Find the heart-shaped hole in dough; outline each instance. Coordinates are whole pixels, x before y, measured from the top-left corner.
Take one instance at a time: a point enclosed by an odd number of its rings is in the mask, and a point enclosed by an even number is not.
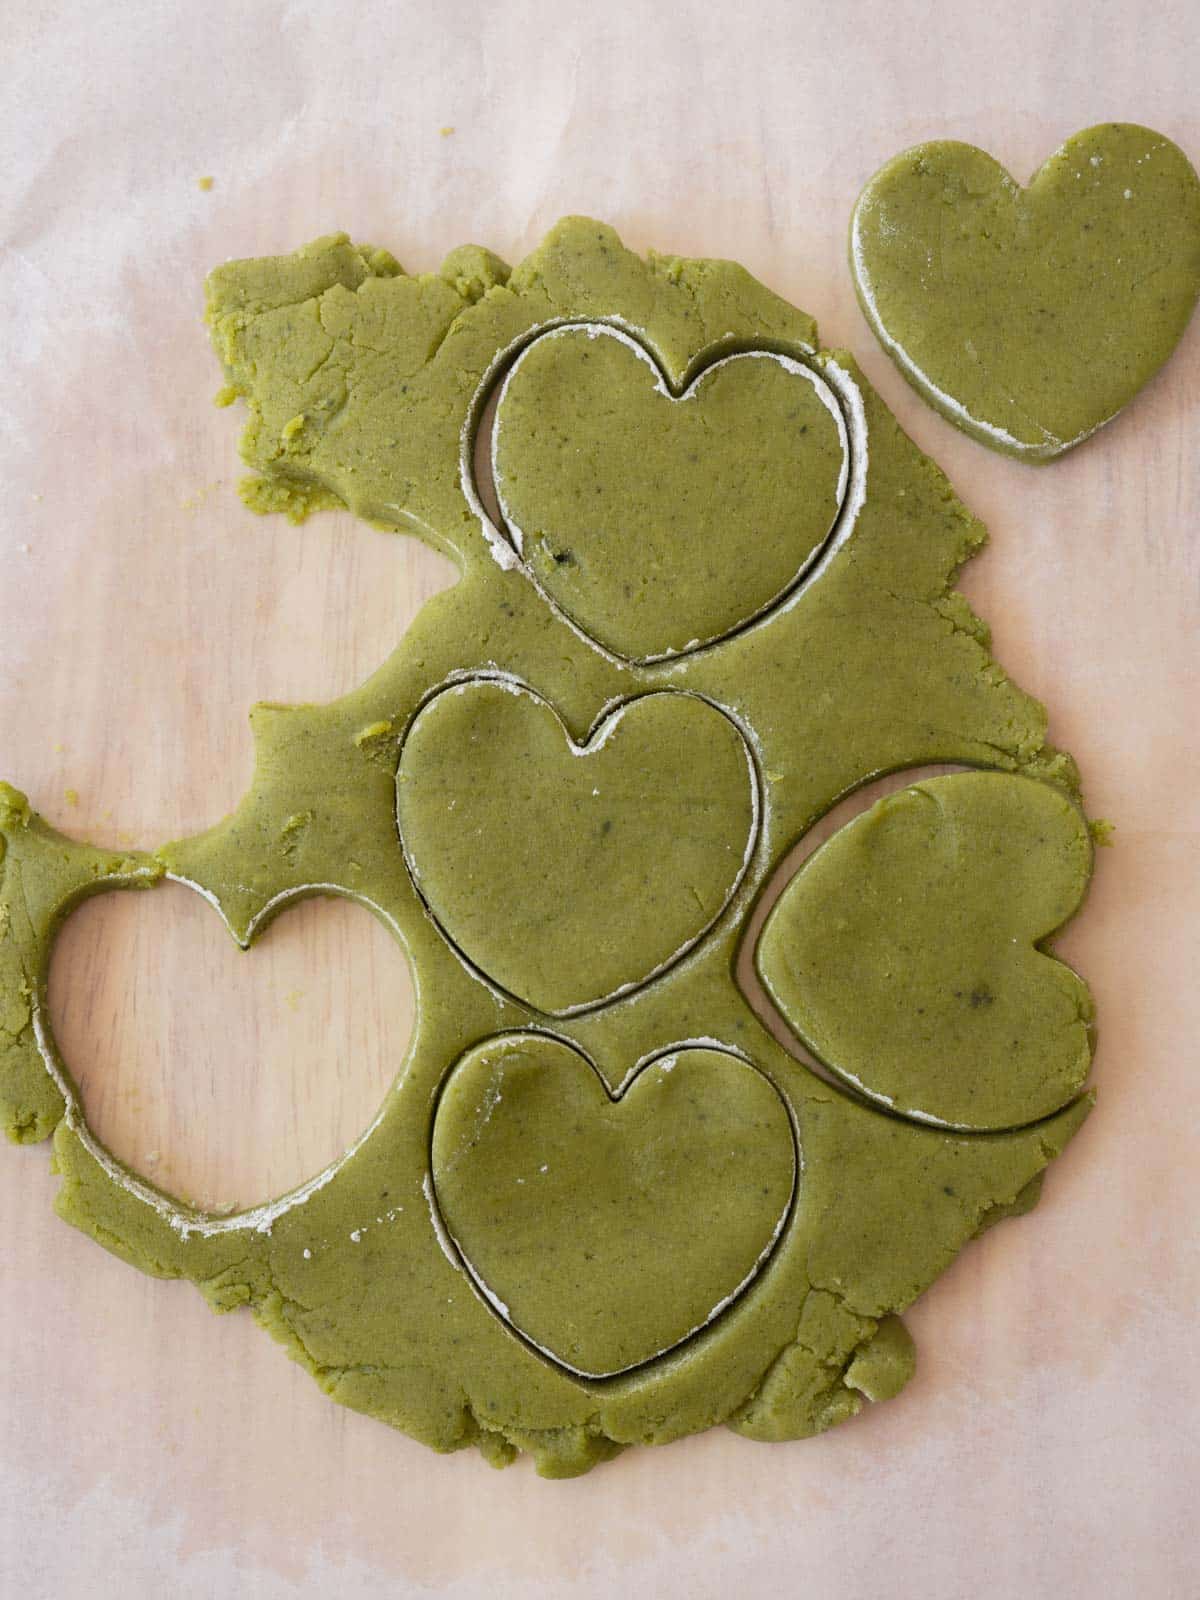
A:
[[[395,938],[366,909],[346,899],[309,899],[282,911],[247,953],[237,947],[221,920],[197,893],[169,882],[148,893],[113,892],[88,899],[68,918],[55,944],[49,976],[49,1009],[55,1044],[78,1089],[88,1127],[118,1160],[157,1187],[209,1213],[240,1209],[283,1194],[337,1160],[370,1125],[404,1057],[412,1027],[412,990],[407,961]]]

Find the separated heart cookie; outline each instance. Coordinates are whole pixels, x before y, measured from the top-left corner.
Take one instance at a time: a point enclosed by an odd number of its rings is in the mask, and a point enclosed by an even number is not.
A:
[[[853,209],[849,258],[859,300],[872,330],[912,386],[949,421],[993,449],[1033,462],[1050,461],[1083,441],[1127,405],[1170,356],[1187,325],[1200,290],[1200,179],[1183,153],[1165,137],[1137,125],[1113,123],[1092,127],[1068,139],[1023,189],[992,157],[971,145],[944,140],[922,144],[890,160],[868,183]]]

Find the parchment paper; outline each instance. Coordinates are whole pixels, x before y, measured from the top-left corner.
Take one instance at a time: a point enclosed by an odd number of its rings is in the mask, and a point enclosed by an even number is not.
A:
[[[148,844],[217,819],[245,788],[251,753],[244,711],[255,698],[329,698],[369,673],[447,568],[409,542],[326,516],[300,530],[250,517],[236,501],[235,417],[208,405],[220,378],[198,319],[203,272],[222,257],[288,250],[334,227],[390,247],[414,270],[471,239],[515,261],[562,212],[602,215],[636,247],[732,256],[818,318],[826,342],[851,346],[900,418],[992,528],[993,545],[964,580],[1009,671],[1052,707],[1052,736],[1081,760],[1090,810],[1118,824],[1085,915],[1062,946],[1093,984],[1100,1008],[1099,1110],[1049,1178],[1041,1208],[976,1244],[911,1313],[920,1371],[905,1395],[819,1440],[768,1448],[719,1432],[658,1451],[635,1451],[573,1484],[543,1484],[524,1465],[498,1475],[471,1454],[445,1459],[331,1403],[242,1314],[216,1320],[191,1288],[144,1279],[54,1219],[47,1149],[0,1150],[0,1592],[7,1596],[514,1596],[923,1595],[1188,1597],[1200,1592],[1198,1549],[1197,941],[1200,883],[1197,623],[1200,619],[1200,324],[1132,410],[1071,457],[1040,470],[994,457],[925,410],[874,345],[854,302],[843,253],[849,206],[876,165],[920,137],[962,137],[987,147],[1022,180],[1072,131],[1107,117],[1150,122],[1200,158],[1195,92],[1200,20],[1193,3],[1051,0],[1036,10],[967,3],[578,4],[121,3],[8,7],[0,81],[0,770],[69,832]],[[119,1004],[79,966],[79,1040],[166,1036],[195,1012],[211,1030],[249,1028],[272,1063],[341,1033],[335,981],[321,1030],[282,1004],[252,1025],[253,983],[222,999],[226,954],[155,967],[149,942]],[[298,1161],[311,1126],[336,1149],[378,1088],[349,1088],[343,1116],[319,1059],[294,1091]],[[401,1028],[371,970],[353,1000],[367,1036]],[[327,947],[298,942],[287,970],[315,981]],[[180,1095],[197,1081],[184,1049],[158,1065]],[[156,1115],[153,1085],[125,1118]],[[212,1128],[227,1108],[209,1085]]]

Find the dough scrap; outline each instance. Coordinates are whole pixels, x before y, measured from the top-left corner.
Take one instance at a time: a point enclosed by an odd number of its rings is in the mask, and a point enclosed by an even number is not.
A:
[[[817,351],[814,324],[731,263],[633,255],[605,225],[576,217],[559,224],[515,272],[475,246],[455,251],[439,272],[409,277],[390,254],[334,235],[289,256],[224,265],[210,277],[208,318],[229,386],[248,407],[243,453],[258,476],[250,501],[298,516],[332,503],[450,553],[462,571],[459,584],[430,601],[388,659],[365,684],[327,706],[255,706],[256,774],[244,801],[215,828],[138,855],[97,851],[49,830],[14,790],[0,790],[0,1120],[17,1140],[53,1135],[60,1215],[144,1271],[193,1281],[217,1311],[245,1306],[331,1396],[443,1451],[474,1444],[494,1464],[528,1451],[546,1476],[577,1474],[632,1443],[662,1443],[723,1422],[754,1438],[800,1438],[851,1415],[868,1395],[893,1393],[911,1367],[895,1318],[992,1218],[1029,1208],[1041,1174],[1089,1113],[1086,1094],[1040,1122],[977,1135],[901,1119],[823,1078],[761,1026],[735,981],[735,959],[753,903],[787,852],[840,798],[883,772],[950,762],[1019,775],[1077,804],[1075,765],[1045,742],[1045,713],[990,658],[986,630],[951,584],[985,535],[939,471],[902,432],[846,353]],[[46,974],[55,931],[82,895],[158,883],[165,875],[197,888],[246,947],[278,908],[303,895],[347,895],[373,909],[406,948],[420,1002],[414,1038],[374,1122],[341,1160],[284,1197],[227,1218],[196,1212],[115,1161],[91,1134],[45,1013]],[[615,1096],[633,1065],[700,1054],[767,1079],[785,1107],[803,1160],[787,1222],[753,1280],[695,1336],[615,1377],[583,1379],[516,1333],[464,1267],[440,1218],[430,1163],[435,1111],[452,1067],[489,1042],[533,1034],[583,1054]],[[850,438],[850,475],[838,520],[816,561],[778,602],[715,643],[651,665],[616,658],[550,605],[478,498],[470,466],[481,416],[516,354],[565,322],[621,327],[651,355],[674,393],[704,364],[746,349],[780,353],[818,374],[834,396]],[[709,702],[712,737],[738,729],[755,768],[762,804],[744,873],[706,933],[679,959],[606,1003],[552,1018],[476,971],[427,912],[397,833],[397,779],[407,741],[455,686],[502,678],[544,705],[579,749],[617,706],[652,695]],[[716,806],[745,829],[745,799],[708,766]],[[650,893],[629,903],[631,948],[658,914]],[[586,928],[563,941],[562,966],[586,966]],[[709,867],[695,886],[706,917],[722,881]]]

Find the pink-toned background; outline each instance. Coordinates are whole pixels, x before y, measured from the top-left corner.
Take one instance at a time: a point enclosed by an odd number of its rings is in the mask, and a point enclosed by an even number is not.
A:
[[[67,832],[145,845],[210,823],[234,804],[250,774],[245,708],[256,698],[330,698],[371,671],[448,568],[412,543],[326,516],[300,530],[250,517],[235,498],[237,417],[208,405],[219,379],[198,318],[203,272],[223,257],[285,250],[338,226],[391,248],[415,271],[466,239],[516,259],[566,210],[611,219],[634,247],[736,256],[856,352],[902,421],[991,525],[994,544],[965,577],[1008,669],[1052,707],[1052,735],[1080,758],[1092,811],[1118,823],[1086,913],[1063,946],[1092,982],[1101,1007],[1100,1109],[1050,1177],[1041,1209],[988,1235],[912,1311],[920,1373],[903,1396],[820,1440],[768,1448],[719,1432],[658,1451],[635,1451],[577,1483],[544,1484],[524,1465],[498,1475],[470,1454],[445,1459],[330,1403],[243,1314],[216,1320],[191,1288],[145,1280],[54,1219],[47,1149],[0,1149],[0,1596],[210,1597],[723,1595],[1186,1596],[1198,1594],[1197,1091],[1200,737],[1196,733],[1200,607],[1200,323],[1137,405],[1073,457],[1041,470],[995,458],[924,409],[876,348],[857,310],[843,257],[849,205],[878,163],[918,138],[949,136],[984,144],[1023,180],[1068,133],[1101,119],[1149,121],[1200,157],[1200,17],[1192,0],[1049,0],[1036,10],[940,0],[517,4],[90,3],[10,7],[0,77],[0,770]],[[54,1014],[98,1128],[127,1159],[207,1203],[261,1198],[321,1166],[364,1125],[396,1064],[407,1032],[403,960],[364,913],[316,904],[286,915],[250,958],[240,958],[204,904],[176,889],[95,903],[71,923],[55,965]]]

